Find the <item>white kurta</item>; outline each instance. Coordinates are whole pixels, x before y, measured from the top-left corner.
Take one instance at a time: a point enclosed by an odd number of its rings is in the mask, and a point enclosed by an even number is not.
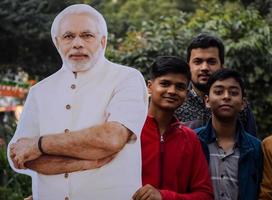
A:
[[[115,159],[108,164],[98,169],[70,173],[66,178],[64,174],[58,175],[42,175],[30,170],[16,170],[17,172],[32,175],[32,187],[34,199],[45,200],[58,200],[67,198],[71,200],[129,200],[134,192],[141,186],[141,158],[140,135],[147,113],[147,94],[144,80],[140,72],[132,68],[118,65],[104,59],[89,71],[78,74],[76,79],[73,73],[64,67],[54,74],[33,86],[29,93],[19,122],[14,136],[10,144],[22,137],[31,137],[63,132],[66,128],[72,131],[78,130],[108,121],[116,121],[121,123],[137,135],[137,140],[129,142],[120,152]],[[9,157],[10,165],[14,168],[12,162]]]

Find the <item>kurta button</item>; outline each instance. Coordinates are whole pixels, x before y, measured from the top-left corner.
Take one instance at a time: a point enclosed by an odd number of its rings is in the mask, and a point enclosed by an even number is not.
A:
[[[68,178],[68,173],[65,173],[64,176],[66,178]]]
[[[65,200],[69,200],[69,198],[67,197],[65,197]]]
[[[68,110],[72,107],[68,104],[66,106],[67,111]]]
[[[64,131],[65,133],[69,133],[70,132],[69,129],[65,129]]]
[[[71,86],[71,89],[75,89],[76,87],[75,83],[74,85],[73,83]]]

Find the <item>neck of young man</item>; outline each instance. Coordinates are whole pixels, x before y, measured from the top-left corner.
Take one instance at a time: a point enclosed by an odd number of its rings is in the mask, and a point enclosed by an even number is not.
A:
[[[153,116],[156,121],[161,135],[163,135],[165,132],[167,128],[170,124],[174,114],[174,110],[172,111],[162,109],[158,108],[151,104],[150,104],[149,108],[148,113],[149,116]]]
[[[202,97],[203,98],[205,94],[204,91],[202,91],[196,88],[194,84],[192,84],[192,88],[193,90],[197,95],[198,96]]]
[[[234,147],[236,139],[235,140],[236,136],[237,118],[235,117],[236,118],[226,119],[222,120],[217,118],[213,115],[212,116],[212,125],[216,133],[215,132],[216,136],[218,145],[222,147],[226,152],[230,150]]]
[[[219,138],[235,138],[236,132],[237,121],[237,117],[226,119],[219,119],[212,114],[212,125],[214,129],[216,132],[216,136]]]

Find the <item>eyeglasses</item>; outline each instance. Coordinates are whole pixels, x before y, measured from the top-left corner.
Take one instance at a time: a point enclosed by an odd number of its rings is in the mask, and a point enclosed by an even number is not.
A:
[[[89,43],[90,42],[94,42],[97,37],[94,33],[88,32],[83,32],[78,35],[80,39],[84,41]],[[76,34],[69,32],[66,33],[61,36],[58,36],[58,38],[60,38],[63,43],[68,44],[72,43],[77,36]]]

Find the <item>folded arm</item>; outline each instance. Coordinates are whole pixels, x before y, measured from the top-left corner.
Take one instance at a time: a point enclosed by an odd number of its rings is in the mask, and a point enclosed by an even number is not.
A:
[[[32,170],[45,175],[53,175],[65,173],[71,173],[71,172],[87,170],[93,169],[101,167],[111,161],[114,157],[115,156],[110,156],[103,159],[97,160],[87,160],[72,158],[71,157],[59,156],[43,155],[38,158],[34,160],[25,162],[25,167]]]
[[[112,155],[120,151],[124,146],[127,142],[132,133],[129,130],[118,122],[106,122],[106,123],[88,128],[82,130],[69,133],[63,133],[51,135],[47,135],[43,137],[42,141],[41,146],[44,152],[49,155],[67,156],[69,157],[82,159],[89,160],[98,160]],[[20,169],[25,168],[24,163],[28,161],[34,160],[41,156],[41,153],[38,147],[38,137],[32,138],[23,138],[19,139],[16,143],[11,145],[10,150],[12,159],[15,165],[15,167]]]
[[[51,155],[60,155],[67,156],[84,159],[94,160],[103,158],[118,152],[122,149],[127,142],[130,135],[130,131],[124,126],[117,122],[106,122],[106,123],[88,128],[84,129],[80,131],[71,132],[71,134],[64,133],[60,134],[43,136],[42,144],[42,148],[45,153]]]

